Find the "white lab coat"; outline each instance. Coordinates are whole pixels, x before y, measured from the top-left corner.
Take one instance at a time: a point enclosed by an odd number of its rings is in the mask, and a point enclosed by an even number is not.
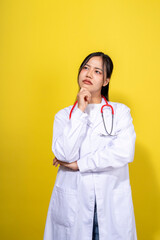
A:
[[[78,171],[74,171],[62,166],[59,167],[49,206],[44,235],[44,240],[92,240],[93,219],[94,213],[95,199],[96,197],[98,222],[99,230],[99,240],[137,240],[131,189],[130,185],[128,163],[133,161],[134,156],[135,142],[136,136],[132,122],[132,118],[130,114],[130,109],[125,105],[120,103],[110,102],[114,109],[114,122],[112,136],[107,136],[103,123],[100,111],[101,106],[106,103],[103,98],[101,104],[89,104],[84,113],[76,106],[72,113],[71,119],[69,121],[69,114],[72,106],[63,109],[58,112],[55,117],[53,131],[53,135],[52,150],[57,159],[67,162],[77,161],[79,169]],[[108,131],[110,131],[112,117],[110,108],[104,107],[104,117],[106,125]]]

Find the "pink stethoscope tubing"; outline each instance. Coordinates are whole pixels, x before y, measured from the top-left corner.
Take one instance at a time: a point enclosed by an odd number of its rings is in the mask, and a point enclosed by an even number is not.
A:
[[[105,100],[106,104],[104,104],[101,108],[101,113],[102,117],[105,130],[106,131],[108,135],[113,136],[111,134],[113,129],[113,125],[114,115],[114,111],[113,107],[109,104],[108,103],[105,97],[103,96],[101,97]],[[112,115],[112,125],[110,133],[107,131],[104,119],[103,112],[103,108],[106,107],[110,107]],[[69,119],[71,119],[71,116],[73,111],[75,107],[78,102],[79,101],[76,101],[73,106],[71,110],[69,115]]]

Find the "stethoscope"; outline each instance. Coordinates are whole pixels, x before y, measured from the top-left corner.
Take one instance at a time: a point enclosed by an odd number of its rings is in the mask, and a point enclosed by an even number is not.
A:
[[[104,127],[107,134],[107,135],[112,136],[114,135],[111,135],[113,128],[114,115],[114,111],[112,106],[109,104],[108,103],[105,97],[103,96],[101,97],[105,100],[106,104],[104,104],[101,108],[101,113]],[[110,108],[111,110],[112,118],[112,122],[111,129],[110,133],[108,132],[106,127],[103,113],[103,108],[106,107],[106,106]],[[71,116],[73,111],[75,107],[78,102],[79,101],[76,101],[73,106],[71,110],[69,115],[69,119],[71,119]]]

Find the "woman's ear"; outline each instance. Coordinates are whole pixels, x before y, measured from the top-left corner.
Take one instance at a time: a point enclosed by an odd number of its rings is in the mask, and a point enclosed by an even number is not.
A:
[[[109,83],[110,79],[111,78],[106,78],[103,84],[104,87]]]

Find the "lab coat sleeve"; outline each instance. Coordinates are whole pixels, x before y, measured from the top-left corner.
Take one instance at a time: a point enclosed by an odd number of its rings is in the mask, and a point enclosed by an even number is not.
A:
[[[117,114],[116,135],[116,137],[111,140],[110,144],[104,146],[100,149],[91,152],[85,156],[79,159],[77,162],[79,169],[80,172],[93,172],[108,171],[113,169],[114,168],[119,168],[130,162],[132,162],[134,158],[135,144],[136,135],[133,124],[132,123],[132,118],[130,112],[130,110],[126,105],[122,104],[122,106],[119,110]]]
[[[83,112],[78,108],[76,108],[72,113],[71,119],[69,121],[69,112],[67,109],[63,109],[58,112],[55,116],[55,118],[53,128],[53,129],[52,150],[56,158],[59,160],[70,163],[79,159],[79,150],[84,137],[85,137],[87,125],[88,114]]]

